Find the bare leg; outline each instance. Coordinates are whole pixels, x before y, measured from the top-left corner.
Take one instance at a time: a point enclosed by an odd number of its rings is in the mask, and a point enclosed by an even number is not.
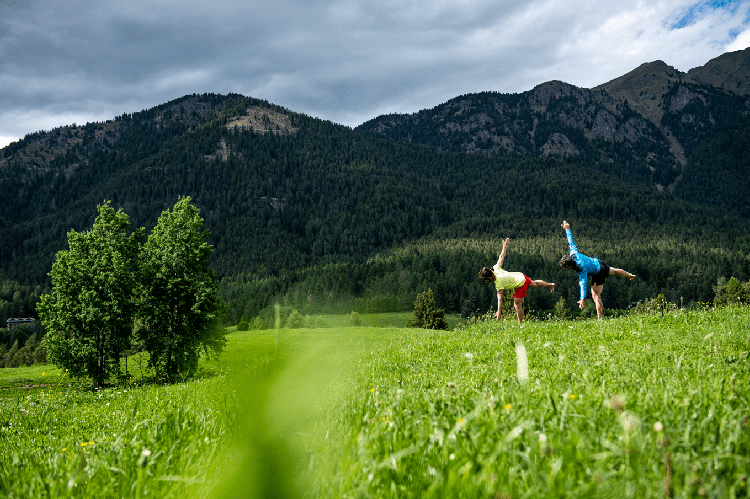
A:
[[[595,285],[591,287],[592,297],[595,303],[598,320],[602,320],[603,318],[604,309],[601,297],[601,293],[603,289],[603,285]]]
[[[523,322],[524,316],[523,306],[524,298],[514,298],[514,308],[515,308],[519,324]]]
[[[623,277],[627,277],[631,279],[631,280],[635,278],[637,276],[622,269],[610,267],[610,270],[609,275],[615,275]]]
[[[549,288],[552,293],[554,293],[555,283],[549,283],[542,280],[531,280],[529,287],[544,287]]]

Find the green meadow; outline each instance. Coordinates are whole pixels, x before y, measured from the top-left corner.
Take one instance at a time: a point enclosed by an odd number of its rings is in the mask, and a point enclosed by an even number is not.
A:
[[[133,370],[139,361],[129,358],[130,378],[99,391],[51,366],[0,370],[0,497],[194,497],[207,498],[284,497],[463,497],[472,498],[571,497],[749,497],[750,457],[750,309],[730,308],[624,316],[603,321],[477,321],[470,325],[456,325],[450,332],[403,328],[407,314],[362,315],[364,326],[346,326],[346,316],[323,316],[328,328],[237,332],[229,328],[225,353],[217,360],[204,359],[194,380],[170,385],[151,385],[148,374]]]

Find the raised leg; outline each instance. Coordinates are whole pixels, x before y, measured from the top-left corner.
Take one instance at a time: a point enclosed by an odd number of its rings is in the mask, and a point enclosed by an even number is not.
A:
[[[556,283],[549,283],[545,281],[541,280],[532,280],[529,285],[529,287],[544,287],[548,288],[552,292],[554,292],[555,284]]]
[[[623,277],[627,277],[632,280],[637,276],[621,269],[610,267],[610,270],[609,275],[615,275]]]

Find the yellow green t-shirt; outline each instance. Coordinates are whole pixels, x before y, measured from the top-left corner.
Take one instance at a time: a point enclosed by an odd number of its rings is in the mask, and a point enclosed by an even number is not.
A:
[[[494,282],[496,290],[507,289],[514,289],[523,286],[525,283],[525,277],[523,273],[519,272],[508,272],[498,267],[493,267],[493,272],[497,279]]]

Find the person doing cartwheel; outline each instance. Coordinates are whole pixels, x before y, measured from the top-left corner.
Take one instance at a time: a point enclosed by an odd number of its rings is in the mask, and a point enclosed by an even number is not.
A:
[[[592,276],[591,294],[596,307],[597,316],[599,320],[603,320],[604,310],[601,295],[606,277],[610,275],[616,275],[633,279],[637,276],[618,268],[610,267],[598,259],[587,256],[579,252],[573,238],[569,223],[564,220],[561,226],[566,232],[570,253],[562,257],[559,263],[562,268],[574,270],[578,276],[580,292],[580,297],[578,304],[582,311],[585,307],[585,299],[587,294],[588,276]]]
[[[501,317],[503,290],[514,290],[513,302],[519,324],[523,321],[524,316],[523,303],[529,287],[544,287],[549,288],[551,292],[554,292],[555,284],[546,282],[542,280],[532,280],[522,272],[508,272],[502,268],[509,242],[507,237],[503,242],[503,247],[497,262],[492,268],[484,267],[479,271],[478,276],[484,280],[494,282],[497,293],[498,303],[496,317],[499,321]]]

